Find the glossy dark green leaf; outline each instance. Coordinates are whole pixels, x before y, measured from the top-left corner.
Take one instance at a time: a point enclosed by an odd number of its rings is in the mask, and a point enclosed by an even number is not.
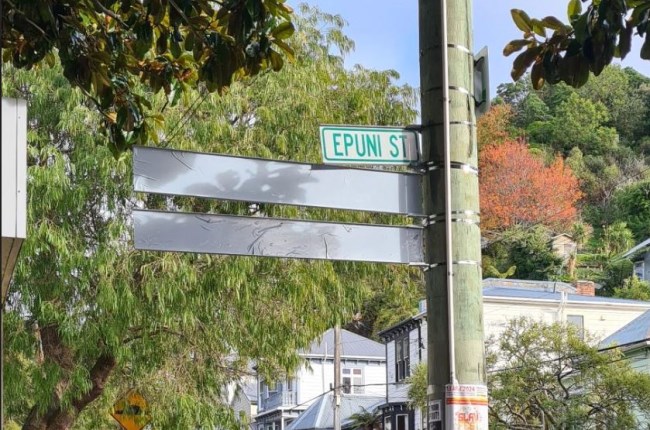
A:
[[[544,18],[541,21],[545,27],[554,30],[562,30],[566,27],[565,26],[560,20],[553,16],[548,16]]]
[[[282,40],[288,38],[294,34],[295,29],[293,23],[289,22],[284,22],[279,25],[275,28],[271,34],[274,38]]]
[[[513,63],[513,68],[511,72],[511,76],[514,81],[518,80],[534,62],[539,54],[542,52],[542,47],[538,46],[536,47],[530,48],[518,55],[515,59]]]
[[[503,54],[504,56],[508,56],[511,54],[520,50],[531,43],[531,41],[527,39],[516,39],[518,40],[513,40],[506,45],[503,50]]]
[[[522,10],[518,9],[511,9],[511,15],[514,22],[519,29],[527,33],[533,31],[532,24],[531,20],[527,13]]]
[[[568,4],[567,15],[568,13],[568,18],[573,21],[577,16],[581,14],[582,11],[581,0],[570,0]]]
[[[545,28],[541,20],[536,19],[532,19],[531,22],[534,33],[540,36],[541,37],[546,38],[546,33]]]
[[[543,64],[541,61],[534,64],[531,71],[531,81],[534,89],[537,90],[541,89],[544,83],[544,69]]]
[[[645,40],[641,48],[641,52],[640,55],[642,59],[646,60],[650,60],[650,32],[649,30],[646,34]]]

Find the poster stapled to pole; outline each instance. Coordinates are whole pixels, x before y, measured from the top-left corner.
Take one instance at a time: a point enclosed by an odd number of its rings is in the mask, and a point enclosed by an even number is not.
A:
[[[488,391],[486,386],[481,385],[450,384],[446,385],[445,400],[445,414],[446,428],[456,430],[488,430]]]

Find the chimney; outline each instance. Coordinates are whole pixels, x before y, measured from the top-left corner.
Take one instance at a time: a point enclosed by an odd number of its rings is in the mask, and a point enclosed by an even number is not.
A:
[[[582,280],[578,280],[575,284],[577,294],[579,295],[588,296],[595,296],[595,285],[593,281]]]

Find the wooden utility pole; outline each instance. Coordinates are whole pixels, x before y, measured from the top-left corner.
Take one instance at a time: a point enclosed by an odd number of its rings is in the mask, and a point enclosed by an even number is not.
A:
[[[334,329],[334,399],[333,430],[341,430],[341,418],[340,414],[341,392],[341,329],[339,324],[337,324]]]
[[[429,429],[454,428],[444,426],[445,388],[447,384],[485,386],[486,382],[483,330],[478,182],[478,164],[473,92],[472,9],[471,0],[419,0],[420,77],[421,81],[422,155],[426,178],[423,188],[424,209],[429,216],[424,238],[425,253],[427,265],[425,275],[427,298],[428,342],[428,395],[430,410],[439,410],[440,420],[430,419]]]

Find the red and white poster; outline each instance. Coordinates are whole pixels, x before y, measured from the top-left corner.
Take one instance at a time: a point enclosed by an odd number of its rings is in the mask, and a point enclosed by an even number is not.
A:
[[[456,430],[488,430],[488,394],[487,387],[482,385],[446,385],[445,406],[445,414],[446,428]]]

